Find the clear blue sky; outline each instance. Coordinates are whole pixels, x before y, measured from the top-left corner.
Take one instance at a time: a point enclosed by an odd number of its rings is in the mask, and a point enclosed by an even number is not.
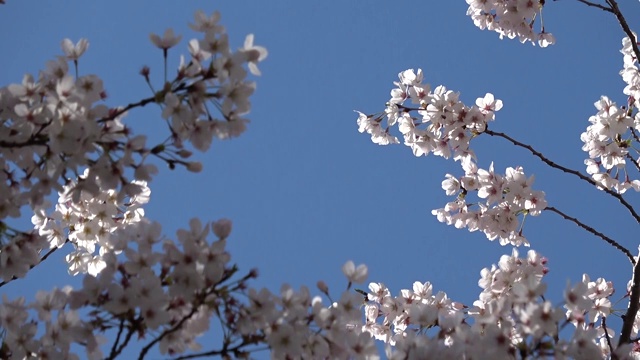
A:
[[[138,72],[143,65],[150,65],[156,85],[161,83],[162,53],[150,43],[148,35],[171,27],[185,38],[170,54],[170,69],[174,69],[190,38],[196,36],[187,26],[197,8],[209,13],[219,9],[234,48],[241,46],[247,33],[255,33],[255,42],[269,50],[252,102],[249,131],[235,141],[215,142],[208,153],[194,155],[206,165],[204,171],[196,176],[181,169],[171,172],[160,165],[161,173],[151,184],[152,196],[146,214],[163,224],[164,233],[171,236],[193,216],[207,221],[228,216],[235,224],[228,248],[241,269],[259,268],[260,276],[253,284],[276,291],[285,282],[312,287],[323,278],[337,296],[346,284],[339,267],[348,259],[369,265],[371,281],[384,282],[396,293],[416,281],[430,281],[454,299],[470,305],[477,298],[479,273],[512,249],[487,241],[484,235],[439,224],[430,211],[449,201],[439,186],[446,173],[463,174],[458,164],[435,157],[415,158],[404,145],[379,147],[357,131],[355,110],[371,113],[382,111],[398,72],[410,68],[422,68],[432,88],[441,84],[460,93],[467,105],[490,91],[505,104],[491,127],[532,145],[556,162],[584,172],[581,136],[595,110],[593,104],[603,94],[624,103],[620,48],[623,34],[613,16],[572,0],[548,1],[544,14],[546,29],[555,34],[558,44],[545,49],[498,38],[496,33],[478,30],[466,15],[465,1],[255,1],[251,2],[173,1],[43,2],[9,0],[0,9],[0,31],[3,35],[0,80],[2,85],[21,81],[24,72],[35,73],[61,52],[59,45],[62,38],[89,38],[90,48],[80,61],[81,74],[96,73],[105,80],[109,106],[123,105],[151,95]],[[548,168],[526,152],[498,139],[481,136],[472,142],[482,168],[493,162],[500,173],[508,166],[523,166],[527,174],[536,174],[535,188],[546,192],[549,204],[577,217],[637,252],[637,225],[615,200],[570,176]],[[631,267],[624,256],[591,235],[547,212],[537,218],[528,218],[525,232],[533,248],[549,258],[549,298],[558,302],[568,279],[575,283],[583,273],[616,281],[617,299],[624,293]],[[65,276],[61,256],[54,257],[25,280],[0,289],[0,294],[31,296],[37,289],[76,283]],[[165,134],[158,108],[131,111],[125,122],[140,133]],[[640,6],[635,2],[623,7],[630,21],[640,18]],[[638,206],[636,192],[625,195]]]

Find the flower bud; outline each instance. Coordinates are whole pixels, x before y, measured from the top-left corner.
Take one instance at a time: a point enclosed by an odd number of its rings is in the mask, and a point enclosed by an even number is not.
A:
[[[329,288],[328,290],[328,285],[323,281],[321,280],[317,282],[317,287],[322,293],[327,294],[328,294]]]
[[[140,73],[143,77],[148,78],[150,74],[150,69],[149,67],[145,65],[140,71]]]
[[[188,150],[184,149],[182,149],[176,153],[176,154],[182,158],[189,158],[192,154],[192,152]]]
[[[203,166],[201,162],[193,161],[195,162],[188,162],[187,165],[187,170],[191,172],[198,173],[202,171],[203,167]]]
[[[221,219],[217,221],[212,225],[212,229],[214,233],[218,238],[222,239],[226,239],[229,235],[232,229],[232,224],[231,220],[227,219]]]

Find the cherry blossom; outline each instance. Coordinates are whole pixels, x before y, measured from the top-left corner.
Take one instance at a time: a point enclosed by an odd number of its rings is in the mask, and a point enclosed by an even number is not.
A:
[[[417,156],[435,155],[458,162],[464,172],[460,176],[446,174],[441,188],[454,199],[432,213],[441,223],[484,233],[487,238],[515,248],[480,272],[478,298],[470,302],[457,301],[428,281],[420,280],[395,294],[384,283],[370,282],[366,291],[351,288],[367,280],[368,266],[347,261],[341,269],[348,285],[342,294],[332,294],[323,279],[316,284],[321,296],[302,286],[298,290],[285,283],[277,293],[251,286],[258,273],[255,269],[241,271],[227,250],[228,241],[235,241],[231,219],[205,221],[195,218],[172,236],[163,233],[161,225],[146,218],[144,208],[152,196],[148,184],[159,172],[156,161],[198,173],[204,168],[189,149],[207,151],[214,140],[237,137],[245,131],[256,85],[245,77],[260,74],[258,64],[268,56],[266,48],[254,44],[254,34],[246,35],[243,47],[233,52],[218,11],[209,16],[198,10],[190,27],[203,38],[188,41],[188,57],[181,56],[175,79],[166,79],[167,51],[183,39],[169,28],[162,37],[151,33],[150,41],[164,52],[165,74],[162,85],[145,99],[122,106],[109,107],[103,81],[96,75],[79,75],[78,62],[89,46],[87,39],[61,41],[62,55],[48,62],[37,78],[27,73],[20,83],[0,88],[0,164],[4,170],[0,175],[0,286],[26,278],[31,269],[62,247],[73,248],[65,257],[69,274],[82,277],[82,286],[38,291],[32,299],[5,294],[0,304],[1,358],[116,359],[134,337],[142,344],[140,359],[154,347],[163,355],[243,357],[267,347],[274,358],[381,358],[376,341],[384,342],[384,356],[391,359],[452,358],[637,358],[640,312],[628,312],[619,335],[606,322],[618,312],[613,305],[623,299],[637,297],[640,284],[634,277],[617,300],[613,282],[584,274],[579,282],[568,282],[559,302],[551,302],[544,279],[549,274],[548,259],[531,248],[524,256],[515,246],[531,246],[524,234],[524,218],[554,211],[597,236],[589,227],[549,205],[544,192],[533,188],[534,178],[517,165],[498,172],[491,161],[486,169],[470,143],[476,136],[500,136],[489,128],[504,104],[490,92],[475,100],[475,105],[465,105],[460,94],[441,85],[431,89],[421,69],[401,71],[383,111],[373,115],[357,112],[358,131],[370,135],[374,144],[387,145],[402,142]],[[622,47],[626,103],[620,106],[611,98],[602,95],[582,137],[588,176],[568,171],[625,202],[621,195],[630,188],[640,192],[640,180],[633,178],[626,166],[639,168],[635,144],[638,139],[640,88],[635,35],[627,34]],[[555,37],[544,30],[541,19],[544,0],[467,0],[469,14],[477,27],[544,47],[555,43]],[[168,141],[150,145],[146,136],[134,134],[127,124],[127,113],[152,102],[161,107],[158,116],[166,121]],[[31,211],[33,228],[22,232],[9,224],[27,210]],[[210,351],[207,334],[215,325],[225,335],[218,350]],[[619,250],[627,249],[601,233],[600,237]],[[140,72],[153,90],[149,67]],[[616,1],[607,1],[609,12],[617,11]],[[640,257],[628,255],[635,269]],[[75,74],[69,72],[68,61],[74,62]],[[516,146],[528,147],[503,134]],[[539,16],[541,31],[532,28]],[[533,151],[551,166],[559,166]]]
[[[169,28],[165,30],[163,37],[156,34],[150,34],[150,39],[154,45],[161,49],[166,50],[173,47],[179,43],[182,38],[183,37],[179,35],[175,35],[173,29]]]

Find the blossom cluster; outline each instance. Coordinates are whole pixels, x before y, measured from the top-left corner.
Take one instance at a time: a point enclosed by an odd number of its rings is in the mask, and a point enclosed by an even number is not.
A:
[[[613,293],[612,284],[601,278],[592,282],[586,274],[582,280],[573,286],[568,285],[564,295],[566,304],[557,307],[544,298],[547,285],[541,280],[548,273],[547,260],[531,249],[523,259],[514,248],[512,255],[503,255],[498,264],[482,270],[478,284],[483,290],[471,307],[452,300],[443,292],[434,292],[432,283],[415,282],[413,288],[401,290],[399,296],[392,296],[388,288],[382,283],[370,283],[365,309],[366,322],[363,328],[375,337],[394,347],[387,350],[390,359],[425,358],[450,359],[472,358],[487,359],[537,358],[552,357],[557,359],[576,358],[603,358],[611,355],[606,339],[613,336],[611,329],[604,329],[601,320],[611,314],[611,303],[609,299]],[[571,338],[559,337],[560,329],[571,323],[575,329]],[[626,358],[632,348],[625,346],[616,351],[617,358]]]
[[[303,359],[378,359],[379,355],[373,338],[362,327],[362,314],[361,309],[363,302],[362,295],[349,290],[345,291],[337,301],[326,305],[320,296],[311,296],[306,286],[297,291],[285,284],[278,295],[266,289],[259,290],[249,289],[249,304],[240,315],[239,330],[244,334],[259,332],[264,333],[266,342],[269,346],[273,358],[286,359],[298,358]],[[342,269],[350,284],[363,282],[367,276],[367,268],[361,265],[356,268],[350,260]],[[324,294],[329,295],[328,289],[323,282],[319,282],[318,287]]]
[[[227,237],[231,230],[231,223],[225,219],[203,225],[198,219],[191,220],[190,228],[177,231],[178,243],[164,238],[159,224],[143,219],[116,230],[117,238],[121,240],[101,256],[102,266],[95,275],[85,275],[81,289],[65,288],[39,292],[33,302],[27,303],[23,297],[13,300],[4,299],[0,307],[0,325],[5,331],[2,357],[20,358],[77,359],[72,350],[72,343],[85,346],[87,358],[96,359],[103,358],[102,346],[107,339],[99,334],[115,328],[129,339],[135,334],[145,334],[150,346],[158,343],[161,353],[178,354],[190,350],[198,350],[201,346],[194,340],[209,330],[211,318],[219,315],[229,328],[233,323],[231,314],[237,312],[242,300],[236,298],[240,290],[246,288],[246,281],[256,276],[254,271],[239,279],[232,279],[238,268],[229,264],[230,256],[225,249]],[[112,348],[110,356],[117,356],[128,343],[119,337]],[[213,243],[206,240],[210,230],[218,237]],[[44,332],[40,334],[38,324],[44,327]],[[120,258],[116,253],[124,253]]]
[[[86,264],[85,253],[80,254],[80,247],[91,253],[95,242],[105,246],[110,240],[105,240],[122,221],[116,210],[126,198],[139,200],[148,196],[142,182],[151,180],[158,170],[154,164],[147,163],[150,157],[156,157],[170,166],[183,165],[190,171],[200,171],[202,164],[184,160],[192,155],[184,146],[187,141],[199,150],[206,151],[214,137],[223,139],[236,136],[243,132],[248,120],[242,117],[250,110],[249,98],[256,85],[246,80],[245,63],[254,74],[260,74],[256,64],[266,57],[266,49],[253,45],[253,35],[248,36],[243,47],[236,51],[230,49],[225,28],[218,24],[220,16],[216,13],[209,17],[198,11],[192,29],[203,33],[204,39],[189,41],[191,59],[187,65],[183,58],[175,79],[164,84],[152,97],[124,107],[108,108],[103,102],[106,96],[102,80],[96,75],[78,76],[78,60],[90,45],[84,38],[75,44],[66,38],[62,43],[63,56],[49,62],[37,78],[26,74],[21,84],[13,84],[0,89],[0,165],[4,169],[0,183],[2,234],[7,243],[0,248],[0,258],[24,259],[3,267],[2,278],[20,277],[37,262],[36,254],[44,242],[34,233],[8,232],[4,222],[7,217],[19,217],[22,207],[29,205],[36,214],[36,232],[47,237],[51,247],[59,247],[66,241],[63,227],[68,226],[70,239],[77,247],[75,260]],[[146,136],[134,134],[122,121],[128,110],[156,101],[164,109],[162,113],[168,124],[169,141],[153,146],[147,146]],[[165,52],[181,39],[168,30],[163,38],[153,34],[150,39]],[[55,212],[49,216],[44,215],[46,206],[45,199],[54,189],[62,195]],[[214,118],[210,106],[220,109],[221,119]],[[75,64],[75,76],[70,73],[68,62]],[[149,69],[144,68],[143,75],[149,83]],[[128,180],[129,172],[136,181]]]
[[[532,189],[533,176],[527,178],[522,168],[507,168],[504,176],[494,172],[493,162],[488,170],[478,169],[477,165],[467,158],[461,162],[466,174],[458,179],[449,173],[441,184],[447,195],[456,196],[456,199],[446,204],[444,208],[436,209],[431,212],[440,221],[459,228],[466,228],[470,231],[481,230],[490,241],[498,238],[501,245],[510,244],[516,246],[529,245],[527,239],[523,236],[521,224],[517,217],[527,215],[538,216],[547,206],[544,192]],[[469,203],[467,195],[475,191],[480,199],[485,199],[485,202]]]
[[[126,191],[135,195],[125,199],[119,199],[115,189],[103,190],[98,196],[93,196],[84,191],[79,192],[77,201],[72,200],[77,190],[76,183],[71,183],[64,186],[54,210],[51,214],[46,214],[45,208],[40,208],[32,218],[34,228],[38,230],[38,234],[47,240],[50,248],[60,248],[68,242],[73,244],[74,250],[66,256],[70,274],[74,275],[87,273],[96,276],[107,266],[102,257],[120,247],[118,243],[125,240],[118,237],[120,229],[124,229],[129,225],[140,221],[144,216],[144,210],[141,206],[148,202],[150,197],[150,190],[145,182],[136,180],[126,186]],[[94,254],[99,246],[99,254]]]
[[[503,107],[502,101],[489,94],[477,99],[475,105],[467,106],[459,98],[459,94],[439,85],[432,93],[428,84],[423,84],[423,71],[410,69],[399,73],[399,81],[394,82],[395,88],[391,90],[391,97],[383,114],[367,115],[359,112],[358,123],[360,132],[370,134],[373,142],[382,145],[400,142],[389,131],[395,125],[403,135],[405,145],[410,147],[416,156],[433,154],[449,159],[452,155],[454,160],[459,161],[466,174],[459,178],[447,174],[442,186],[448,196],[456,196],[455,200],[431,212],[442,222],[472,231],[481,230],[491,240],[499,238],[501,244],[529,245],[520,228],[519,216],[529,214],[536,217],[547,205],[544,192],[531,189],[534,177],[526,177],[521,167],[507,168],[505,176],[495,173],[492,164],[488,170],[478,168],[475,154],[470,147],[470,142],[473,137],[486,131],[488,123],[495,119],[495,113]],[[483,202],[468,202],[467,195],[474,191]],[[381,126],[386,116],[386,127]],[[415,107],[405,106],[408,101]]]
[[[248,120],[244,117],[250,110],[249,97],[255,89],[255,83],[246,80],[245,64],[253,74],[260,74],[256,65],[268,55],[264,48],[253,45],[253,35],[247,36],[244,46],[236,51],[231,50],[224,27],[218,24],[220,16],[216,13],[209,17],[198,11],[192,28],[203,34],[203,40],[194,39],[189,42],[190,61],[182,60],[175,78],[169,82],[166,78],[161,88],[150,97],[123,107],[108,108],[103,102],[107,97],[102,80],[96,75],[78,76],[78,61],[90,44],[84,38],[75,44],[66,38],[61,44],[65,55],[48,62],[38,76],[25,75],[21,84],[13,84],[0,89],[0,166],[2,170],[0,185],[0,222],[9,217],[18,217],[23,207],[29,205],[35,210],[43,205],[45,197],[54,190],[61,192],[66,184],[73,183],[73,201],[78,201],[81,193],[94,196],[115,188],[118,200],[138,195],[129,176],[141,181],[149,181],[158,170],[148,159],[154,157],[163,161],[171,168],[181,164],[194,173],[201,170],[201,163],[184,160],[191,156],[191,151],[185,148],[185,143],[191,143],[197,150],[206,151],[214,138],[224,139],[237,136],[245,130]],[[166,121],[169,139],[163,143],[149,146],[145,136],[137,135],[123,122],[129,110],[156,102],[163,108],[162,116]],[[164,37],[151,36],[151,41],[165,52],[182,38],[167,30]],[[141,73],[152,88],[149,69],[145,67]],[[75,75],[70,70],[69,61],[75,66]],[[220,110],[217,118],[211,108]]]
[[[0,358],[27,358],[74,359],[72,344],[85,346],[88,358],[102,358],[101,344],[106,341],[99,334],[115,328],[119,333],[108,357],[118,357],[134,335],[151,339],[147,349],[158,344],[161,352],[175,354],[199,348],[194,339],[209,330],[209,319],[219,316],[223,325],[230,328],[242,302],[234,296],[247,288],[246,281],[257,275],[253,271],[239,279],[231,279],[238,269],[228,264],[230,258],[224,247],[231,228],[231,222],[225,219],[204,226],[197,220],[192,221],[190,229],[178,231],[178,244],[163,238],[159,225],[146,219],[142,207],[149,199],[150,191],[146,184],[159,170],[148,160],[155,157],[173,169],[178,164],[195,173],[201,170],[201,163],[186,160],[192,155],[187,143],[201,151],[207,150],[214,138],[225,139],[241,135],[249,120],[243,117],[250,111],[249,98],[256,86],[246,79],[248,72],[259,76],[258,63],[268,55],[264,48],[253,44],[253,35],[247,36],[243,47],[233,52],[218,12],[210,16],[198,11],[191,28],[204,36],[189,42],[190,61],[182,58],[175,79],[166,79],[166,52],[182,40],[169,29],[163,36],[152,34],[149,40],[164,52],[165,77],[162,87],[150,97],[122,107],[109,108],[103,103],[107,96],[102,80],[96,75],[79,76],[79,60],[90,45],[85,38],[74,44],[69,38],[62,41],[63,56],[49,62],[37,77],[26,74],[21,84],[13,84],[0,89],[0,164],[2,168],[0,186],[0,286],[27,276],[30,270],[54,251],[67,245],[74,248],[66,257],[70,275],[86,274],[82,289],[67,288],[38,293],[34,302],[27,303],[25,298],[9,299],[5,296],[0,307],[0,324],[3,334]],[[148,146],[146,136],[134,134],[124,121],[128,111],[156,102],[161,108],[169,136],[163,143]],[[18,217],[26,205],[34,211],[32,231],[15,230],[5,220]],[[59,197],[53,210],[46,199],[55,189]],[[153,90],[150,69],[146,67],[140,73]],[[212,243],[206,242],[206,236],[211,230],[219,239]],[[242,341],[236,351],[256,341]]]
[[[494,113],[502,108],[502,101],[494,98],[493,94],[488,94],[483,98],[478,98],[475,105],[468,107],[459,98],[459,93],[448,90],[443,86],[439,86],[432,92],[429,84],[422,84],[424,76],[420,68],[416,73],[412,68],[398,74],[400,81],[394,82],[395,88],[391,90],[391,97],[386,106],[385,113],[376,115],[367,115],[360,112],[357,121],[361,133],[368,133],[375,144],[386,145],[399,142],[396,137],[390,134],[390,128],[397,125],[399,130],[403,135],[405,145],[411,148],[415,156],[425,156],[431,153],[448,159],[451,155],[456,160],[475,156],[469,148],[470,139],[476,134],[483,132],[486,128],[488,122],[494,120]],[[406,100],[418,107],[411,107],[405,106]],[[385,116],[387,120],[385,128],[381,125]],[[417,112],[418,116],[414,116],[411,112]]]
[[[634,144],[640,142],[638,131],[640,131],[640,114],[635,110],[640,108],[640,73],[637,66],[638,61],[633,51],[630,38],[626,37],[622,42],[623,46],[621,51],[623,55],[624,67],[620,74],[627,85],[623,91],[628,97],[627,106],[619,106],[608,97],[603,96],[594,104],[598,112],[589,118],[590,124],[580,137],[583,143],[582,149],[589,154],[589,158],[585,160],[586,170],[600,187],[616,191],[621,194],[630,189],[640,192],[640,180],[631,177],[626,167],[629,162],[634,169],[640,172],[640,158],[634,148]]]
[[[536,41],[541,47],[545,47],[555,44],[555,38],[551,33],[545,32],[543,24],[541,31],[537,33],[533,30],[533,25],[538,14],[541,16],[544,0],[465,0],[469,6],[466,14],[471,17],[475,25],[482,30],[488,29],[497,32],[502,40],[505,36],[510,39],[518,38],[521,43],[530,42],[535,45]]]

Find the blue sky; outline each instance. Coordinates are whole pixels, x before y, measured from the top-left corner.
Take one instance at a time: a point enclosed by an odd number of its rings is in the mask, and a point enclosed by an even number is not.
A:
[[[214,143],[208,153],[195,155],[206,167],[198,175],[161,168],[161,174],[150,184],[152,195],[146,214],[163,225],[164,234],[172,236],[194,216],[208,221],[228,216],[235,224],[228,248],[241,269],[259,268],[260,276],[253,284],[276,291],[283,282],[314,288],[317,280],[326,280],[335,296],[347,285],[339,269],[347,259],[370,266],[370,281],[383,282],[395,293],[417,281],[430,281],[457,301],[470,304],[477,298],[479,273],[512,249],[487,241],[482,233],[470,233],[440,224],[430,212],[449,201],[439,186],[446,173],[461,175],[459,164],[434,157],[415,158],[404,145],[380,147],[358,132],[354,110],[370,113],[382,111],[398,72],[411,68],[423,68],[426,82],[461,92],[461,98],[469,105],[489,91],[505,103],[491,127],[530,144],[558,163],[584,172],[581,136],[595,110],[593,104],[602,94],[624,103],[620,48],[623,34],[613,16],[570,0],[548,1],[544,14],[546,29],[556,35],[557,44],[545,49],[498,38],[497,34],[477,29],[466,15],[465,1],[349,1],[301,2],[297,1],[241,2],[184,1],[35,2],[10,0],[0,8],[0,30],[3,34],[0,84],[20,82],[25,72],[37,73],[47,61],[60,54],[60,40],[89,38],[90,48],[80,61],[80,73],[97,73],[105,82],[110,106],[123,105],[151,95],[138,70],[144,65],[150,66],[156,85],[162,82],[162,55],[149,41],[149,33],[163,33],[169,26],[185,38],[170,54],[170,69],[174,69],[189,40],[196,36],[187,26],[197,8],[209,13],[219,9],[233,47],[241,47],[246,34],[255,33],[255,43],[267,47],[270,56],[260,67],[262,74],[252,101],[249,130],[238,139]],[[614,199],[566,174],[548,168],[527,153],[499,139],[482,136],[472,142],[482,168],[493,162],[500,173],[508,166],[523,166],[526,174],[536,174],[535,188],[546,192],[549,203],[605,233],[637,253],[637,225]],[[616,282],[616,299],[622,296],[631,272],[627,258],[595,237],[546,212],[538,218],[528,218],[525,232],[533,248],[549,258],[549,298],[558,302],[568,279],[575,283],[584,272]],[[24,280],[0,289],[0,294],[30,296],[38,289],[78,282],[66,277],[61,257],[54,257]],[[165,132],[158,107],[132,111],[125,121],[136,131],[158,137]],[[623,7],[628,19],[638,19],[640,8],[635,4]],[[627,193],[630,203],[637,205],[637,193]],[[621,309],[627,306],[622,301],[613,307]]]

